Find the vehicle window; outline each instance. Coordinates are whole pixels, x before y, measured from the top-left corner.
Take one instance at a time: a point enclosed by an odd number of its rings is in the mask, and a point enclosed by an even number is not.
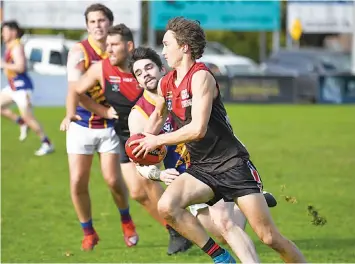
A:
[[[285,66],[285,67],[294,69],[301,73],[306,73],[313,72],[315,69],[315,67],[313,63],[309,60],[305,58],[299,57],[298,58],[293,56],[291,57],[287,57],[279,58],[278,64]]]
[[[351,69],[351,59],[350,55],[344,54],[339,54],[341,53],[337,54],[331,54],[320,57],[320,61],[325,70],[333,70],[346,71],[350,71]]]
[[[37,48],[33,48],[31,52],[29,60],[31,61],[29,62],[41,62],[42,60],[42,49]]]
[[[67,61],[68,51],[65,47],[64,50],[62,52],[56,51],[52,51],[50,52],[50,56],[49,63],[51,64],[65,66]]]

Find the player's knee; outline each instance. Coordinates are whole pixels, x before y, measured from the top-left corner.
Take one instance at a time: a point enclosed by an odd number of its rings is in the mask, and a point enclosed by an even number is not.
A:
[[[33,114],[31,110],[25,107],[19,107],[20,113],[22,118],[28,120],[26,121],[30,121],[34,119],[34,118]]]
[[[159,201],[158,204],[158,211],[161,216],[166,220],[174,218],[174,204],[171,198],[163,195]]]
[[[259,235],[259,239],[263,242],[262,243],[270,247],[275,249],[279,248],[282,243],[282,237],[279,233],[279,232],[272,230],[269,230],[265,231],[260,234],[257,235]]]
[[[71,189],[70,187],[72,193],[78,193],[87,192],[88,190],[88,182],[86,178],[86,176],[87,175],[78,173],[75,175],[71,175],[70,184]]]
[[[213,219],[214,224],[215,224],[222,234],[226,234],[227,233],[233,228],[234,224],[230,217],[221,215],[223,216],[216,217],[218,218]]]
[[[145,204],[149,199],[148,195],[147,194],[144,189],[134,188],[129,191],[131,199],[132,199],[140,203],[141,204]]]
[[[29,125],[37,134],[41,132],[41,128],[39,124],[32,114],[31,113],[23,112],[21,110],[21,116],[25,123]]]
[[[144,182],[140,180],[132,182],[132,181],[127,183],[128,190],[129,192],[130,198],[138,202],[143,205],[149,201],[149,197],[144,186]]]
[[[118,179],[115,177],[109,177],[105,178],[105,179],[107,186],[111,189],[115,189],[113,190],[117,189],[117,187],[119,183]]]

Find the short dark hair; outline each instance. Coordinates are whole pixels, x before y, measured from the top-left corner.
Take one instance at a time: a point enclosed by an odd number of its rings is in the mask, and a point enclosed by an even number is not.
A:
[[[183,17],[176,17],[169,20],[167,25],[166,30],[170,30],[175,33],[175,37],[179,46],[188,45],[191,51],[191,56],[193,60],[201,58],[203,53],[206,46],[206,39],[204,31],[200,25],[199,21],[186,19]]]
[[[109,8],[102,4],[96,3],[97,4],[93,4],[88,7],[87,8],[85,11],[85,19],[87,24],[88,22],[88,14],[91,12],[101,11],[107,18],[111,23],[112,24],[114,20],[114,16],[112,11]]]
[[[134,41],[132,32],[131,31],[125,24],[122,23],[114,26],[111,26],[108,30],[108,35],[112,36],[113,35],[121,35],[122,39],[125,41]]]
[[[139,60],[145,59],[149,59],[155,63],[161,71],[163,67],[163,64],[160,57],[156,51],[150,48],[146,47],[139,47],[135,49],[134,49],[131,55],[129,62],[129,68],[132,74],[135,76],[133,68],[134,63]]]
[[[21,38],[24,34],[24,30],[21,28],[16,20],[8,20],[10,21],[6,21],[2,23],[1,30],[3,27],[7,27],[11,29],[12,30],[16,30],[17,34],[17,38]]]

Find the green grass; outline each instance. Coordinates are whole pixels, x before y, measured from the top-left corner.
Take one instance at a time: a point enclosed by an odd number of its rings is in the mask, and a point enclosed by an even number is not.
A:
[[[247,146],[268,190],[276,196],[279,203],[277,207],[271,210],[275,221],[282,233],[297,244],[310,262],[355,262],[355,197],[354,193],[355,169],[355,108],[351,106],[301,106],[271,105],[259,106],[240,105],[227,107],[236,134]],[[18,141],[19,129],[8,120],[2,120],[2,166],[1,207],[2,246],[1,262],[8,262],[169,262],[211,262],[196,246],[186,254],[170,257],[165,254],[168,236],[165,230],[150,218],[148,214],[135,202],[131,203],[132,211],[141,239],[137,248],[126,248],[122,238],[118,213],[101,176],[96,158],[92,171],[90,187],[93,206],[94,222],[102,241],[93,252],[86,253],[79,250],[82,232],[70,201],[68,168],[65,147],[65,134],[59,131],[59,125],[64,112],[63,108],[37,108],[36,114],[55,144],[56,152],[52,155],[37,158],[32,154],[40,145],[33,132],[23,144]],[[262,262],[280,262],[278,255],[258,241],[249,228],[248,232],[253,238]],[[313,205],[328,222],[323,226],[316,226],[311,223],[312,218],[307,213],[307,205]],[[297,203],[286,202],[285,196],[295,197]]]

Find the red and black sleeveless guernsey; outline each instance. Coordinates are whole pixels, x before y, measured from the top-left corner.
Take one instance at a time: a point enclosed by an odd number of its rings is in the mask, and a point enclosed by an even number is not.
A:
[[[221,99],[220,92],[218,96],[214,99],[210,118],[207,129],[206,135],[200,140],[186,143],[186,145],[191,157],[191,168],[195,167],[201,170],[214,175],[225,172],[234,167],[240,162],[239,158],[245,159],[249,159],[249,153],[241,142],[236,138],[230,125],[226,111]],[[195,63],[187,73],[178,87],[175,86],[176,70],[172,71],[162,78],[161,85],[161,89],[168,109],[177,124],[178,129],[190,123],[192,119],[191,117],[192,97],[191,82],[194,73],[202,70],[211,72],[203,63]],[[217,90],[219,88],[217,83]]]
[[[135,105],[137,101],[143,93],[143,89],[139,87],[138,83],[132,74],[120,71],[116,66],[112,66],[108,58],[102,61],[103,78],[104,84],[104,94],[107,99],[108,103],[112,106],[119,115],[119,119],[115,123],[115,129],[118,135],[121,136],[129,137],[128,118],[131,108]]]
[[[105,119],[87,110],[80,106],[77,106],[77,113],[82,119],[75,122],[78,124],[85,127],[96,129],[100,129],[114,126],[114,121],[112,120]],[[94,63],[96,63],[107,57],[107,54],[98,47],[92,42],[90,38],[80,42],[81,47],[84,52],[85,60],[85,69],[87,69]],[[103,105],[109,107],[107,101],[103,92],[103,90],[98,82],[95,86],[89,89],[86,94],[98,103]]]

